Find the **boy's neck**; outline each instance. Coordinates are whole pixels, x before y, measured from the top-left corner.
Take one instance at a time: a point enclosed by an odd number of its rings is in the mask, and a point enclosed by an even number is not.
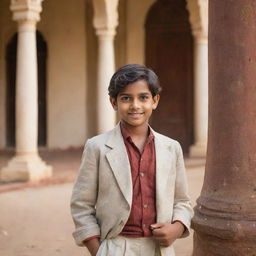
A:
[[[132,126],[123,121],[121,121],[121,125],[123,125],[133,139],[133,137],[140,138],[144,138],[148,136],[148,123],[146,123],[141,126]]]

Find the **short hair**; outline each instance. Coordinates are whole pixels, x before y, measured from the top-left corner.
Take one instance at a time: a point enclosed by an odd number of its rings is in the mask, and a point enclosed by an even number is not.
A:
[[[121,90],[125,88],[128,85],[135,82],[140,80],[144,80],[147,82],[149,89],[151,92],[153,97],[161,92],[161,89],[158,78],[154,71],[142,65],[136,64],[128,64],[121,67],[115,72],[110,81],[109,87],[108,88],[108,92],[109,96],[116,99]]]

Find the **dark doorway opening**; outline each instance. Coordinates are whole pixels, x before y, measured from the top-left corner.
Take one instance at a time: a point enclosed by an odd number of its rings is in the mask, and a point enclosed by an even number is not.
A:
[[[6,51],[6,74],[7,79],[6,96],[6,146],[10,148],[15,147],[15,105],[16,83],[16,68],[17,46],[17,32],[11,39],[7,46]],[[37,54],[38,76],[38,146],[46,146],[47,140],[47,120],[46,115],[47,111],[46,92],[46,72],[47,50],[47,45],[41,33],[37,31],[36,35],[37,45]]]
[[[146,65],[154,70],[158,74],[163,91],[161,95],[160,104],[152,117],[151,124],[156,130],[180,142],[185,153],[188,153],[189,147],[193,142],[193,41],[189,19],[189,15],[186,6],[186,0],[159,0],[153,4],[147,15],[145,27],[146,27]]]

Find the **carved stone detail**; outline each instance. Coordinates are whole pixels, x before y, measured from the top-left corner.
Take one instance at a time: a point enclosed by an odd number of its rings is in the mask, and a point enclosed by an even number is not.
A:
[[[40,20],[40,13],[42,10],[42,5],[41,5],[43,0],[11,0],[11,4],[10,9],[13,13],[13,20],[18,21],[34,21],[36,22]]]
[[[208,35],[208,0],[187,0],[187,8],[189,11],[189,19],[192,26],[192,32],[195,38],[202,39],[207,39]]]
[[[94,10],[94,18],[93,23],[97,34],[105,34],[103,35],[109,34],[114,36],[116,27],[118,24],[118,4],[119,0],[93,0]]]

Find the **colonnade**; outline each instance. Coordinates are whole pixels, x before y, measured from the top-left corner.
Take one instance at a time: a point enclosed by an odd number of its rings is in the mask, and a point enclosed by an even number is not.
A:
[[[40,18],[40,14],[42,10],[42,0],[31,1],[29,0],[11,0],[11,10],[13,13],[13,20],[18,23],[17,75],[16,80],[16,152],[14,157],[10,161],[7,166],[2,169],[0,173],[0,180],[5,181],[13,181],[17,180],[26,181],[35,181],[50,177],[52,174],[51,167],[44,163],[38,154],[37,142],[38,120],[37,64],[36,45],[36,25]],[[94,0],[94,26],[98,40],[98,61],[97,108],[98,112],[97,123],[99,133],[106,131],[114,127],[116,120],[116,116],[108,100],[107,89],[110,78],[115,70],[114,39],[118,22],[118,0]],[[195,144],[191,149],[191,155],[196,156],[205,156],[207,135],[207,113],[208,109],[207,86],[207,34],[205,37],[205,30],[192,25],[195,42],[195,130]],[[192,15],[191,23],[199,21]],[[188,0],[188,2],[200,2],[203,0]],[[192,9],[188,6],[190,11],[194,12],[192,3]]]

